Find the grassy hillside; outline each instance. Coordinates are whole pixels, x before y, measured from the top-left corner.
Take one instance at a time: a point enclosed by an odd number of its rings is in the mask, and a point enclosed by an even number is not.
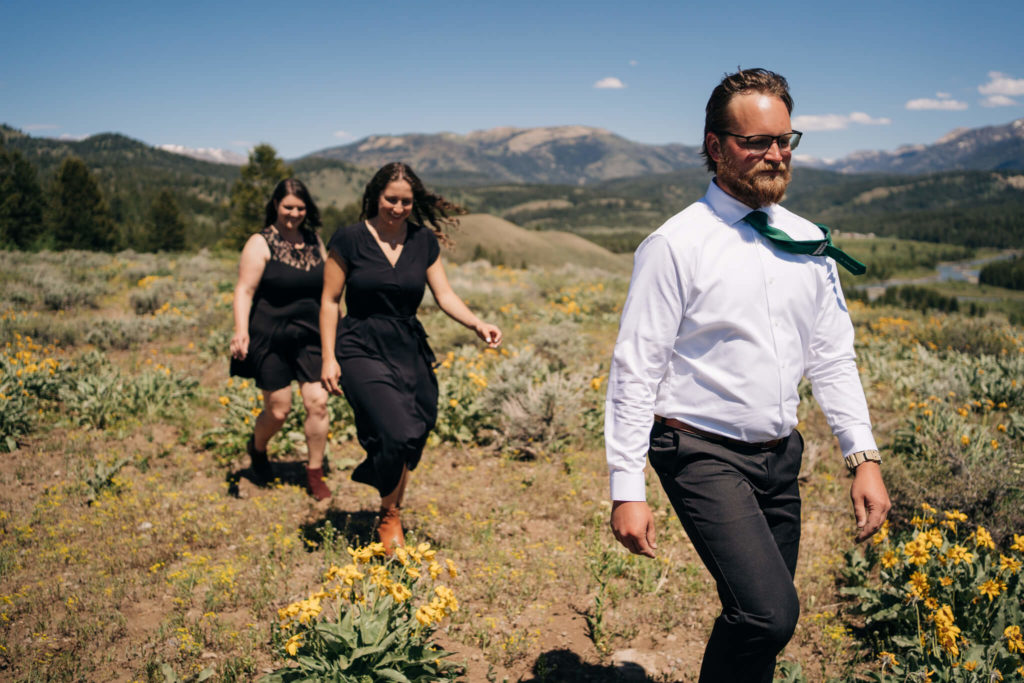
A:
[[[473,214],[460,217],[459,225],[452,233],[454,244],[449,257],[454,262],[464,262],[480,258],[486,259],[494,265],[504,265],[513,267],[532,266],[559,266],[567,264],[598,268],[613,272],[629,272],[632,260],[630,255],[614,254],[586,239],[574,234],[555,230],[542,232],[526,230],[508,221],[486,214]]]

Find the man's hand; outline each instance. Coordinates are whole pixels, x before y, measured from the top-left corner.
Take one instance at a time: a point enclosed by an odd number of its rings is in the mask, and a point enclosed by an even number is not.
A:
[[[613,501],[611,517],[611,527],[616,539],[632,553],[654,558],[656,547],[653,515],[647,503],[643,501]]]
[[[871,461],[863,463],[856,468],[854,481],[851,487],[850,494],[854,509],[858,531],[855,541],[860,542],[868,538],[880,529],[891,506],[889,496],[883,482],[879,464]]]

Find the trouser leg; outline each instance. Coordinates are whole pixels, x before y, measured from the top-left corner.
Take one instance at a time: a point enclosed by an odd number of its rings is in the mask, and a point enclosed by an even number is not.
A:
[[[797,480],[803,443],[797,432],[771,452],[740,452],[676,432],[671,435],[671,448],[656,429],[652,434],[651,461],[691,541],[716,582],[723,609],[716,620],[705,652],[700,679],[701,683],[771,683],[777,654],[788,643],[797,623],[799,604],[793,580],[799,546],[800,502]]]

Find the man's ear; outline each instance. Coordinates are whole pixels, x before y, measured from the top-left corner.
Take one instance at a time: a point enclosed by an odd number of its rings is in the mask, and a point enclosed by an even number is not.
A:
[[[721,161],[722,156],[721,143],[719,137],[714,133],[709,131],[706,135],[705,143],[708,154],[713,161],[717,162]]]

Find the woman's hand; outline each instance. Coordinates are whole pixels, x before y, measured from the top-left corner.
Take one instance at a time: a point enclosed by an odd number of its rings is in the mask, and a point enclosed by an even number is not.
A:
[[[231,357],[240,360],[244,360],[247,356],[250,340],[248,332],[239,332],[234,335],[230,342],[229,349],[230,347]]]
[[[337,361],[333,356],[329,357],[324,357],[322,364],[321,381],[326,390],[333,395],[344,395],[340,385],[341,369]]]
[[[496,348],[500,345],[502,338],[502,332],[497,326],[484,322],[480,322],[473,328],[480,338],[487,343],[489,348]]]

